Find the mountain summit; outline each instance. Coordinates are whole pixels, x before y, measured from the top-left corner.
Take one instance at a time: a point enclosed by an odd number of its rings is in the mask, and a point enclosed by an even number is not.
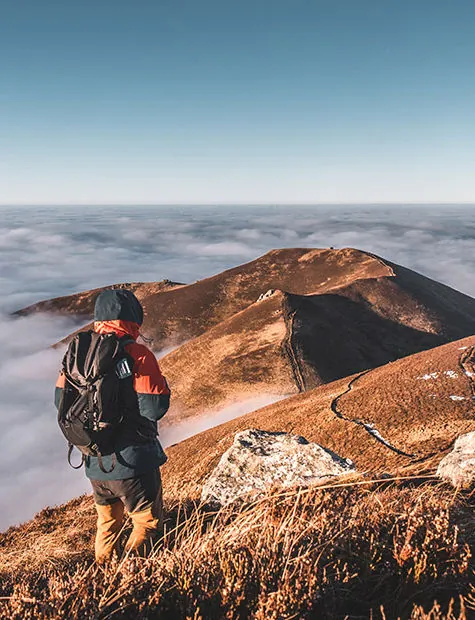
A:
[[[113,286],[131,286],[145,308],[144,336],[153,340],[155,351],[173,350],[161,360],[161,365],[174,390],[173,405],[167,417],[167,423],[217,410],[234,403],[264,395],[279,397],[305,391],[321,385],[475,333],[475,300],[427,277],[366,252],[350,248],[336,249],[293,249],[273,250],[253,261],[189,285],[182,285],[168,281]],[[23,314],[41,311],[89,315],[95,295],[100,289],[38,303],[19,312]]]

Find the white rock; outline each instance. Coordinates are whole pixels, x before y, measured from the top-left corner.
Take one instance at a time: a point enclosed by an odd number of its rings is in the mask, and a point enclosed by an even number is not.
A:
[[[257,302],[260,302],[274,295],[275,291],[275,289],[268,289],[266,293],[262,293],[257,300]]]
[[[475,484],[475,431],[462,435],[457,438],[452,451],[440,461],[437,471],[437,475],[443,479],[449,481],[454,487],[469,488]]]
[[[224,453],[219,463],[204,486],[201,497],[202,501],[222,505],[228,504],[239,498],[263,494],[271,487],[276,486],[284,488],[296,486],[308,486],[355,470],[352,461],[343,458],[316,443],[311,443],[300,436],[282,432],[270,432],[253,429],[249,429],[235,434],[234,442],[230,449]]]

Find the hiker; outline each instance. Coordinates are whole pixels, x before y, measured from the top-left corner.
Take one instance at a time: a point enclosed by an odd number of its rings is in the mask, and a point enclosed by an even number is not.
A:
[[[78,446],[82,441],[71,442],[71,414],[81,392],[78,382],[84,378],[77,368],[97,367],[102,362],[92,359],[111,342],[115,347],[112,362],[115,366],[111,375],[96,373],[100,379],[93,391],[100,391],[103,420],[107,406],[107,385],[119,384],[119,395],[113,404],[115,424],[99,424],[95,426],[97,441],[89,441],[89,447],[81,447],[86,475],[91,481],[95,505],[98,514],[95,544],[95,556],[98,563],[108,562],[117,551],[117,547],[126,509],[132,520],[133,530],[125,546],[125,551],[145,555],[162,528],[163,520],[162,487],[159,467],[168,460],[157,437],[157,422],[169,409],[170,391],[153,353],[145,346],[136,342],[143,319],[143,308],[133,293],[125,289],[113,289],[100,292],[95,303],[93,332],[82,332],[76,336],[77,342],[75,346],[71,343],[63,362],[63,370],[59,376],[55,393],[55,403],[58,410],[58,421],[70,443],[69,459],[74,445]],[[104,429],[108,427],[113,447],[101,453],[98,448]],[[89,417],[86,423],[82,423],[75,436],[89,428]],[[83,403],[79,411],[90,415]],[[84,353],[85,346],[81,343],[86,342],[89,349]],[[72,393],[68,401],[67,394]]]

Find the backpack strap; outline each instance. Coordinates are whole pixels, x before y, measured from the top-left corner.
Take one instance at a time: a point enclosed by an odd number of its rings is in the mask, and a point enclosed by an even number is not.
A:
[[[128,344],[131,344],[136,342],[132,337],[126,334],[123,336],[122,336],[118,339],[122,349],[123,348]]]
[[[105,469],[102,458],[102,456],[98,451],[97,457],[99,466],[102,472],[107,474],[112,472],[114,469],[117,462],[116,454],[112,452],[112,465],[111,469],[107,470]]]
[[[145,343],[146,345],[150,345],[152,344],[154,340],[153,338],[145,337],[144,335],[140,333],[139,336]]]
[[[85,460],[85,456],[83,453],[80,464],[76,466],[71,463],[71,456],[74,446],[73,444],[69,443],[68,456],[68,462],[71,467],[75,469],[80,469],[83,465]]]

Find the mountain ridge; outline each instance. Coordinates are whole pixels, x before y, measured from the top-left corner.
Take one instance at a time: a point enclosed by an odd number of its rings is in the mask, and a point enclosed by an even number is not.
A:
[[[173,389],[174,395],[165,425],[223,408],[242,399],[264,394],[286,396],[318,386],[475,333],[475,300],[444,285],[373,254],[352,248],[332,249],[287,248],[282,250],[273,250],[254,260],[188,285],[182,285],[167,280],[156,283],[136,283],[132,285],[145,308],[144,337],[153,340],[153,348],[163,348],[160,364]],[[24,314],[53,308],[70,312],[87,307],[91,310],[96,290],[46,301],[19,311]]]

